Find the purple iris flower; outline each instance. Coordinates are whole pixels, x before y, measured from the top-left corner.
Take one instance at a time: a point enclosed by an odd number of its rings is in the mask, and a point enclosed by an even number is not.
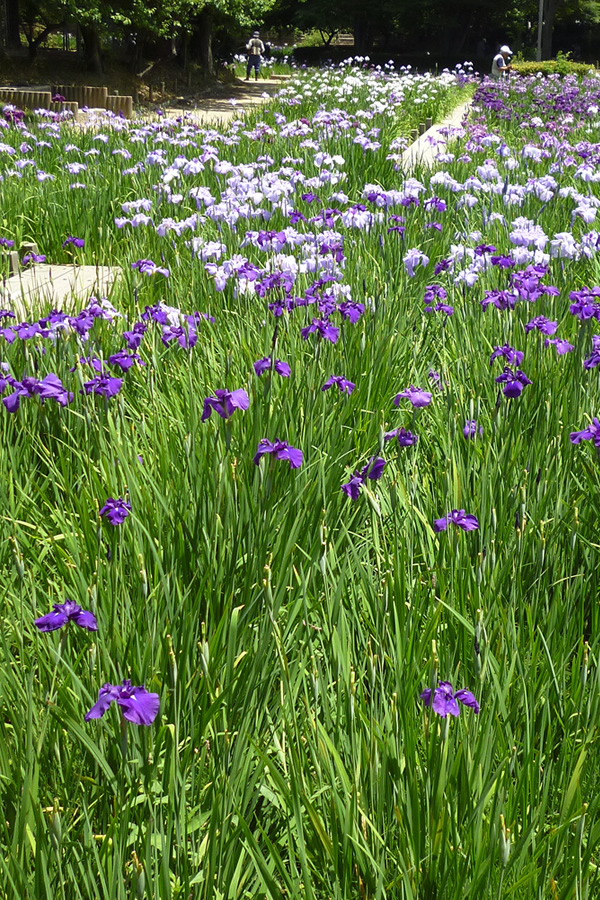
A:
[[[85,244],[84,239],[71,236],[68,236],[62,245],[63,249],[70,245],[72,245],[78,248],[83,248]]]
[[[22,263],[23,267],[33,263],[42,263],[46,261],[46,256],[42,254],[35,254],[31,253],[23,256]]]
[[[253,363],[253,367],[257,376],[261,376],[265,372],[273,367],[274,371],[282,377],[290,377],[291,371],[289,364],[278,359],[273,362],[270,357],[265,357]]]
[[[84,383],[85,394],[95,394],[109,398],[117,395],[121,390],[123,379],[114,377],[107,375],[100,374],[93,379]]]
[[[322,339],[326,339],[335,344],[337,342],[339,335],[339,328],[332,325],[327,321],[313,318],[312,323],[308,326],[301,329],[302,339],[307,340],[309,335],[314,332],[318,332]]]
[[[146,259],[141,259],[131,264],[131,268],[138,271],[142,274],[147,275],[160,274],[165,277],[169,277],[169,269],[158,267],[152,260]]]
[[[118,365],[123,371],[127,371],[137,363],[139,366],[145,366],[146,364],[136,352],[129,352],[126,350],[122,350],[117,353],[113,354],[108,358],[108,362],[112,365]]]
[[[564,355],[571,352],[575,349],[573,345],[566,340],[562,339],[555,339],[547,338],[544,342],[544,347],[554,346],[557,353],[557,355]],[[585,367],[585,361],[584,364]]]
[[[520,370],[512,371],[509,367],[505,367],[503,373],[495,379],[496,383],[504,383],[503,392],[508,398],[516,398],[520,396],[525,385],[531,385],[532,381]]]
[[[398,444],[402,447],[415,446],[418,440],[418,436],[405,429],[404,427],[400,427],[384,434],[384,441],[388,441],[397,438]]]
[[[108,522],[114,526],[122,524],[128,516],[131,510],[131,504],[122,498],[107,498],[104,505],[99,511],[99,515],[107,519]]]
[[[42,400],[47,399],[54,399],[62,406],[66,406],[73,398],[73,393],[66,390],[61,381],[55,374],[51,373],[35,384],[32,389],[34,393],[41,397]]]
[[[500,255],[496,256],[491,256],[491,264],[500,268],[510,268],[515,265],[514,259],[509,255]]]
[[[13,248],[15,244],[14,240],[9,239],[4,237],[0,237],[0,247],[4,248],[9,249]]]
[[[249,406],[249,398],[245,390],[239,389],[229,392],[223,389],[216,389],[214,398],[213,396],[205,398],[201,421],[206,421],[214,410],[221,418],[226,419],[230,417],[236,409],[247,410]]]
[[[525,332],[528,333],[534,329],[538,330],[541,334],[548,335],[553,335],[556,331],[558,326],[558,322],[553,322],[543,316],[538,316],[528,322],[525,326]]]
[[[400,403],[400,400],[404,398],[409,400],[413,407],[420,408],[428,406],[431,402],[432,398],[432,394],[414,386],[410,385],[407,389],[397,394],[394,399],[394,404],[399,407]]]
[[[570,441],[574,444],[578,444],[583,440],[593,440],[596,447],[600,449],[600,421],[598,418],[594,417],[591,424],[586,428],[580,431],[575,431],[570,434]]]
[[[592,346],[593,344],[591,355],[585,359],[583,364],[586,371],[596,367],[600,364],[600,335],[592,335]]]
[[[134,325],[132,330],[123,332],[123,337],[128,345],[130,350],[136,351],[139,347],[142,341],[144,335],[147,329],[147,325],[141,321],[134,324]]]
[[[476,530],[480,527],[477,518],[471,514],[466,514],[464,509],[460,510],[454,509],[442,518],[434,520],[434,531],[438,533],[446,530],[449,524],[453,524],[464,531],[471,531]]]
[[[475,439],[478,432],[481,437],[483,434],[483,429],[480,425],[479,428],[476,420],[466,420],[463,430],[464,437],[467,439]]]
[[[337,307],[338,312],[341,314],[342,318],[348,319],[351,324],[356,324],[364,313],[365,308],[363,304],[349,300],[341,302]]]
[[[40,380],[30,376],[25,376],[20,383],[10,376],[3,380],[15,390],[7,397],[3,398],[3,403],[8,412],[15,413],[19,409],[21,397],[28,397],[39,396],[42,402],[47,399],[54,399],[63,407],[73,400],[73,393],[65,389],[60,379],[55,374],[51,373]]]
[[[125,679],[121,685],[114,685],[107,683],[100,688],[97,701],[84,717],[85,722],[103,717],[113,701],[121,707],[123,718],[130,722],[140,725],[151,725],[158,713],[160,704],[159,694],[148,692],[144,686],[132,686],[129,680]]]
[[[570,308],[570,313],[582,320],[586,320],[592,318],[600,319],[600,287],[588,288],[584,286],[581,290],[570,292],[569,297],[573,302]]]
[[[504,346],[495,346],[490,357],[490,365],[492,365],[495,359],[500,357],[504,357],[510,365],[520,365],[524,357],[524,353],[515,349],[507,344],[502,345]]]
[[[166,347],[172,341],[176,340],[182,349],[193,348],[197,342],[197,332],[193,317],[189,316],[187,329],[182,325],[164,325],[161,337],[162,342]]]
[[[35,626],[42,632],[49,632],[57,630],[66,625],[69,621],[73,621],[76,625],[89,631],[97,631],[97,622],[95,617],[91,612],[83,610],[80,605],[67,599],[64,604],[53,604],[53,611],[39,618],[34,621]]]
[[[260,439],[256,453],[253,458],[253,462],[258,465],[263,455],[268,454],[278,460],[288,460],[291,469],[299,468],[303,462],[303,455],[302,451],[289,445],[287,442],[276,440],[273,443],[266,439]]]
[[[492,305],[501,311],[508,309],[514,309],[518,298],[512,292],[504,290],[494,289],[485,291],[484,299],[480,301],[482,309],[486,309],[489,305]]]
[[[440,681],[438,687],[433,690],[429,689],[424,690],[419,696],[427,707],[431,706],[435,712],[443,718],[449,714],[455,717],[459,715],[459,711],[458,701],[474,710],[475,714],[480,713],[480,707],[473,693],[465,689],[453,693],[453,688],[450,682]]]
[[[352,394],[355,388],[355,384],[341,376],[331,376],[322,387],[322,391],[329,390],[332,386],[337,385],[341,393]]]
[[[386,461],[380,457],[371,457],[368,463],[360,470],[355,470],[349,481],[341,486],[341,489],[350,499],[355,500],[359,498],[360,489],[368,477],[371,480],[379,480],[382,476]]]

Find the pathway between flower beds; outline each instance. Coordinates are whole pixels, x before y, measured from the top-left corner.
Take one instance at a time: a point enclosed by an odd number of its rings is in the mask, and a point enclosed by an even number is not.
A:
[[[471,106],[470,100],[458,106],[439,124],[434,125],[409,146],[402,155],[402,162],[407,170],[413,169],[416,165],[427,166],[432,165],[441,149],[447,145],[449,139],[451,139],[453,130],[459,130],[468,116]]]

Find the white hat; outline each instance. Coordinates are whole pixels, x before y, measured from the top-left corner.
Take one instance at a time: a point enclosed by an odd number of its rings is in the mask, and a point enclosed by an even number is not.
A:
[[[511,50],[507,45],[504,45],[500,47],[500,53],[509,55],[513,55],[512,51]]]

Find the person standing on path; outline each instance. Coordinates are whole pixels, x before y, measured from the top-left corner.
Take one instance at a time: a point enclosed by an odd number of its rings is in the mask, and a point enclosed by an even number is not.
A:
[[[508,75],[508,73],[511,69],[511,65],[506,62],[507,58],[513,55],[511,50],[507,45],[503,45],[493,59],[491,73],[491,78],[495,80],[500,80]]]
[[[265,51],[265,47],[263,43],[260,39],[259,32],[255,31],[246,46],[248,53],[248,59],[246,77],[245,81],[249,80],[252,67],[255,71],[255,80],[258,80],[261,60],[261,56]]]

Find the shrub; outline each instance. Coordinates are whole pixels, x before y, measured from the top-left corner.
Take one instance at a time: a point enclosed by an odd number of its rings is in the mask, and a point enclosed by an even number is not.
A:
[[[533,75],[540,73],[545,76],[555,74],[566,75],[573,74],[581,77],[585,77],[591,72],[597,71],[593,64],[581,62],[576,62],[570,59],[568,55],[559,52],[556,59],[552,60],[536,61],[518,61],[512,63],[512,70],[518,74],[526,76]]]

